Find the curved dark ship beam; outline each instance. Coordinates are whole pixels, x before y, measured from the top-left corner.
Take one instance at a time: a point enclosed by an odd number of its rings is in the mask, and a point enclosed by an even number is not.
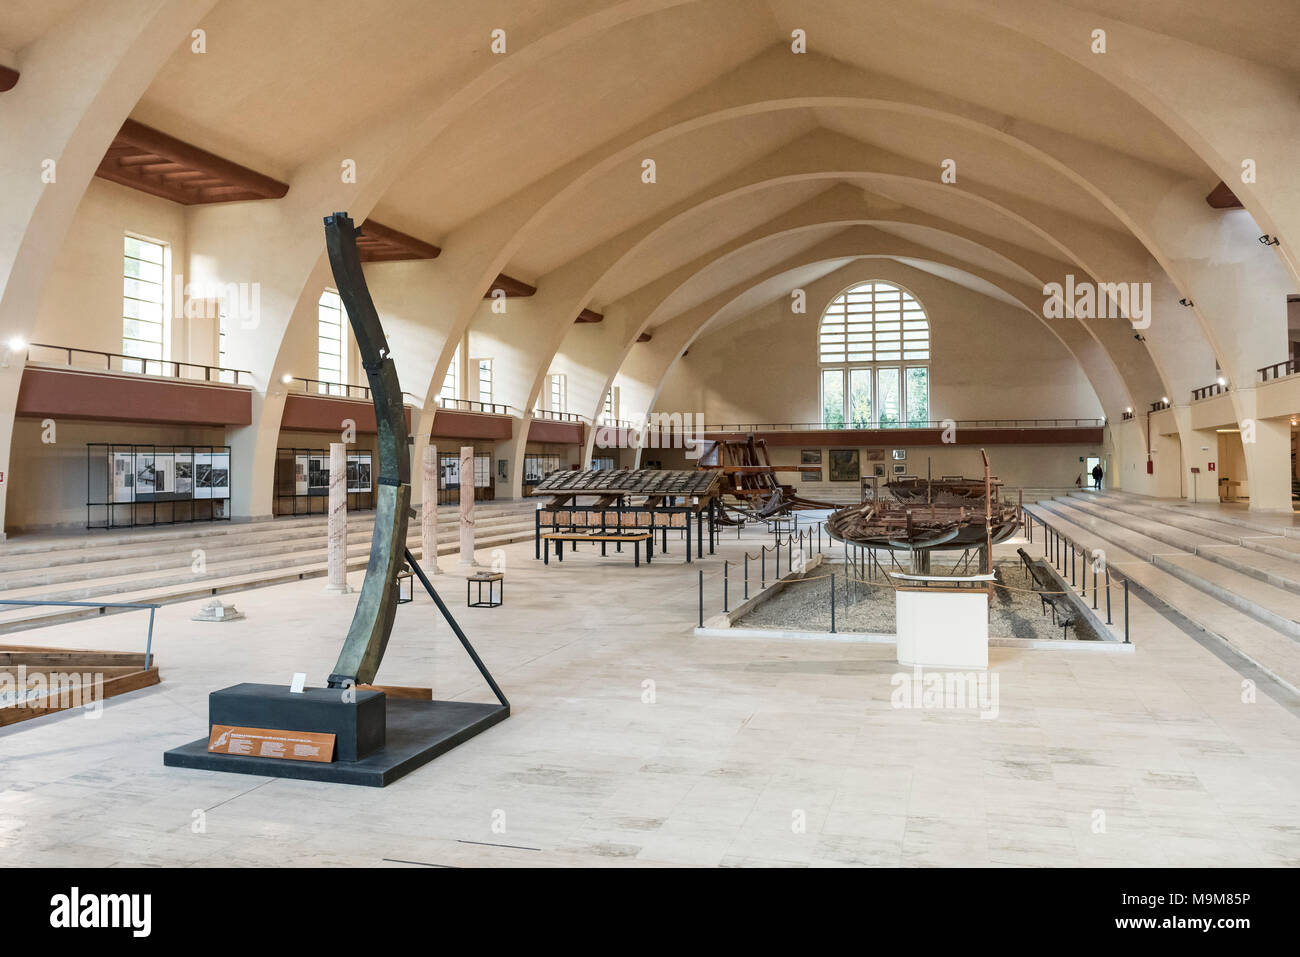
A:
[[[387,342],[363,274],[356,243],[360,231],[344,211],[324,218],[327,251],[336,286],[353,330],[372,395],[378,431],[379,472],[376,496],[376,513],[369,562],[358,602],[343,648],[327,684],[332,688],[373,682],[390,637],[396,609],[398,575],[403,565],[410,513],[410,445],[402,394]]]

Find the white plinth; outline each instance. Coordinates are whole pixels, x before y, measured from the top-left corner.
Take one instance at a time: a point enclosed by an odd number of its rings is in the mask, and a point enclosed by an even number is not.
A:
[[[936,588],[896,589],[897,663],[910,667],[964,669],[988,669],[988,598],[985,590],[943,590]]]

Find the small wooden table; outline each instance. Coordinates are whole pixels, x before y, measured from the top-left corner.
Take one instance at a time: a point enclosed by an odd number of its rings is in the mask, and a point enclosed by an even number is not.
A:
[[[648,532],[604,533],[569,533],[547,533],[540,536],[544,539],[555,542],[557,560],[563,562],[563,542],[572,542],[576,551],[576,544],[581,541],[600,542],[602,556],[607,555],[607,543],[614,542],[620,552],[624,541],[633,544],[634,560],[635,566],[640,567],[640,546],[644,542],[647,564],[651,564],[653,548],[653,534]],[[544,563],[549,564],[550,548],[543,548]]]

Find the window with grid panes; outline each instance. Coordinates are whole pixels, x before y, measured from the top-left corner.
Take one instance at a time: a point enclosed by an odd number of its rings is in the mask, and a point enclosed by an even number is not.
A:
[[[818,339],[820,405],[823,423],[830,428],[887,428],[924,426],[929,420],[930,327],[924,308],[909,292],[890,282],[872,281],[855,285],[837,296],[823,314]]]
[[[150,362],[146,360],[163,360],[166,335],[166,246],[126,234],[124,238],[123,281],[123,354],[133,358],[123,361],[124,371],[165,374],[167,369],[162,362]]]
[[[342,395],[346,392],[344,387],[347,375],[343,307],[338,293],[332,290],[325,290],[318,302],[318,392],[325,394]]]

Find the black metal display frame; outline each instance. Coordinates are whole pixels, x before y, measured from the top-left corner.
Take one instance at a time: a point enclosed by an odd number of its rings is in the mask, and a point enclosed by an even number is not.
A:
[[[299,447],[279,447],[276,452],[273,505],[276,516],[297,516],[319,514],[328,514],[328,484],[320,491],[310,491],[305,494],[282,492],[280,470],[287,465],[289,472],[289,481],[293,482],[297,455],[322,457],[328,461],[330,450]],[[347,506],[349,511],[375,510],[375,452],[369,448],[355,451],[348,451],[348,455],[368,454],[371,458],[371,489],[366,492],[347,492]],[[286,501],[292,503],[286,511],[285,505]]]
[[[540,501],[535,514],[535,561],[543,558],[543,533],[615,533],[649,531],[653,537],[657,533],[662,535],[661,553],[668,553],[668,531],[682,532],[685,542],[685,562],[692,563],[692,549],[695,557],[703,559],[706,540],[709,556],[714,554],[719,531],[716,521],[717,499],[712,497],[697,505],[676,505],[677,496],[665,496],[665,504],[653,506],[629,504],[627,495],[618,495],[612,504],[603,507],[571,503],[554,505]],[[685,515],[685,521],[680,525],[673,521],[674,515]],[[574,518],[575,513],[582,513],[584,520],[578,523]],[[598,521],[590,521],[590,513],[597,513]],[[542,512],[550,513],[550,519],[543,521]],[[662,522],[656,520],[656,516],[665,516],[667,520]],[[692,516],[696,528],[692,536]],[[608,521],[611,514],[615,521]]]
[[[87,492],[86,501],[88,529],[109,529],[221,521],[230,521],[233,515],[230,476],[233,472],[233,457],[229,446],[205,445],[161,445],[149,443],[103,443],[87,443]],[[114,482],[114,463],[119,454],[130,454],[132,475],[137,475],[141,456],[171,456],[174,463],[177,455],[189,455],[192,469],[189,495],[173,492],[149,493],[152,497],[146,501],[135,497],[134,485],[130,501],[115,501]],[[196,455],[223,455],[227,456],[226,497],[195,498],[198,481]],[[101,496],[96,494],[95,473],[102,464],[104,479]],[[96,521],[96,509],[103,509],[103,521]],[[187,515],[182,517],[179,513],[180,506],[187,506]],[[159,518],[159,506],[167,506],[165,515]],[[127,512],[128,521],[119,520],[123,509]],[[148,519],[141,519],[143,510],[147,510]]]

